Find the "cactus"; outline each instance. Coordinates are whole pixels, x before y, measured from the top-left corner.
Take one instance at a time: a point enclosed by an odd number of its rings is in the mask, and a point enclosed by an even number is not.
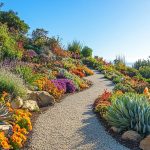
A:
[[[127,130],[131,129],[136,131],[142,134],[150,134],[150,104],[146,96],[132,93],[127,93],[123,95],[116,98],[116,102],[115,100],[112,105],[108,108],[108,111],[106,117],[107,121],[112,125],[123,130]]]

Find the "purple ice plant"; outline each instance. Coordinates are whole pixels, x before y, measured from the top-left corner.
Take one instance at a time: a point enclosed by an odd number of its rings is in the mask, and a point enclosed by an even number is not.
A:
[[[76,88],[72,81],[68,79],[54,79],[56,80],[51,80],[54,84],[59,90],[64,90],[64,93],[74,93],[76,90]]]

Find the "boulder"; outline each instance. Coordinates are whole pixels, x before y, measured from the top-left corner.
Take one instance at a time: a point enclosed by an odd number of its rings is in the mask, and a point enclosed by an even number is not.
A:
[[[135,131],[130,130],[128,131],[127,131],[123,133],[121,138],[124,140],[138,141],[140,141],[142,138],[140,134],[139,134]]]
[[[120,133],[121,131],[121,129],[119,128],[117,128],[113,126],[109,129],[111,130],[115,133]]]
[[[13,109],[17,109],[22,107],[23,105],[23,99],[19,97],[18,97],[11,102],[11,106]]]
[[[54,97],[47,92],[45,91],[35,91],[31,93],[30,94],[29,98],[37,102],[39,107],[44,107],[50,105],[54,105],[55,101]]]
[[[150,135],[148,136],[141,141],[140,144],[140,148],[143,150],[150,150]]]
[[[22,108],[27,109],[30,111],[39,111],[39,107],[36,101],[30,100],[26,100],[26,102],[25,100]]]
[[[5,132],[5,134],[8,134],[9,130],[12,130],[12,125],[9,124],[5,125],[0,125],[0,132],[1,130]]]

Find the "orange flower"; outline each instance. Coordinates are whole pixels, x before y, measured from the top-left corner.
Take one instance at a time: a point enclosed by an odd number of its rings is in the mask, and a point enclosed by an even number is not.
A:
[[[23,129],[20,129],[20,132],[24,134],[28,134],[27,130],[25,128],[21,128]]]
[[[1,144],[4,149],[10,149],[10,145],[5,141],[2,141]]]
[[[3,91],[2,97],[6,98],[5,97],[9,94],[7,92]]]
[[[144,94],[146,94],[146,96],[149,92],[149,89],[146,87],[144,90]]]
[[[14,127],[13,125],[13,131],[15,132],[16,131],[20,131],[20,127],[17,123]]]
[[[9,112],[13,112],[14,110],[10,107],[8,108]]]

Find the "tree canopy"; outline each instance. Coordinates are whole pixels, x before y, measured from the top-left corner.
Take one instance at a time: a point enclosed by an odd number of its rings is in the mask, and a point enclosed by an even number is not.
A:
[[[82,50],[81,54],[82,54],[83,57],[88,57],[92,56],[92,54],[93,50],[87,46],[85,46]]]
[[[17,13],[11,10],[7,11],[0,11],[0,22],[3,24],[7,24],[9,31],[14,33],[25,34],[28,32],[29,27],[24,21],[19,18]]]
[[[22,55],[22,53],[17,46],[16,42],[12,35],[9,32],[6,24],[0,24],[0,55],[1,59],[8,58],[6,57],[13,58],[20,58]]]

